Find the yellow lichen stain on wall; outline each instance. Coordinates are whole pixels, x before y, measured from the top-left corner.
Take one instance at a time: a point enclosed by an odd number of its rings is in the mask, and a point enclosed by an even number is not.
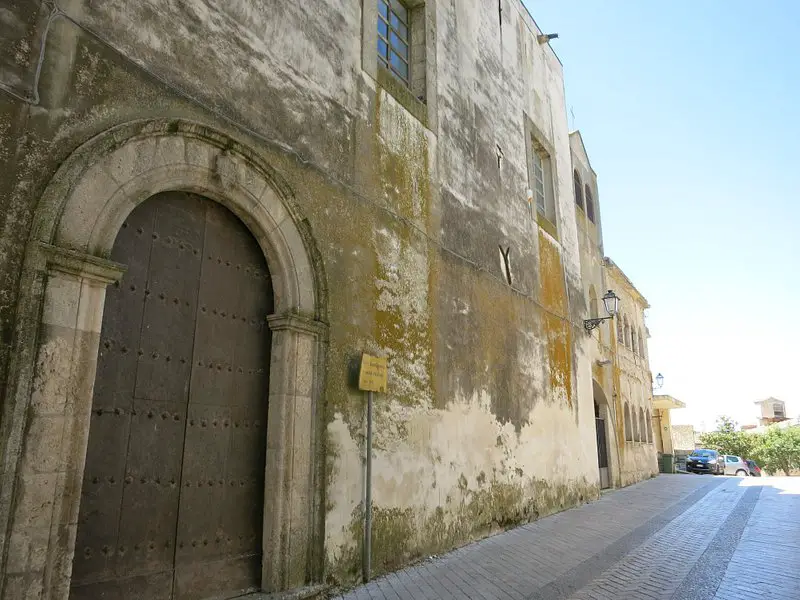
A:
[[[543,321],[547,342],[549,369],[550,395],[553,400],[566,402],[569,407],[573,407],[572,372],[572,337],[568,314],[568,304],[561,256],[557,246],[550,237],[540,230],[539,235],[539,266],[540,282],[539,299],[544,309]]]
[[[403,110],[383,97],[385,92],[379,91],[376,98],[374,121],[377,178],[380,193],[390,210],[400,217],[388,226],[364,233],[371,236],[376,261],[375,284],[375,322],[374,339],[381,352],[388,358],[392,383],[391,396],[406,404],[432,401],[433,364],[433,341],[429,290],[430,266],[427,237],[415,227],[424,228],[428,220],[431,198],[429,150],[426,130]]]

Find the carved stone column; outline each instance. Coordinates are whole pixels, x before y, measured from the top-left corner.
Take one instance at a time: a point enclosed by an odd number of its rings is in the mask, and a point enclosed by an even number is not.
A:
[[[109,261],[47,245],[41,245],[45,275],[44,301],[37,343],[37,354],[28,407],[25,440],[18,466],[9,533],[5,584],[2,598],[18,600],[30,598],[67,599],[74,548],[100,334],[106,286],[122,276],[125,268]]]
[[[272,338],[265,489],[263,586],[265,591],[288,590],[305,585],[311,572],[312,548],[318,536],[314,532],[317,487],[322,485],[315,468],[315,454],[319,430],[318,426],[320,383],[327,326],[305,315],[291,313],[268,317]]]

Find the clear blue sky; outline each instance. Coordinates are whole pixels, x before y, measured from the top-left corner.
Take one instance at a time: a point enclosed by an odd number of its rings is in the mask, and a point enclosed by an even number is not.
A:
[[[652,304],[648,317],[651,370],[665,374],[664,391],[685,401],[689,408],[673,413],[673,421],[712,427],[718,414],[730,414],[740,422],[756,422],[755,400],[774,396],[786,401],[789,415],[800,415],[800,141],[800,1],[757,2],[738,0],[524,0],[534,18],[545,32],[560,34],[551,44],[564,64],[568,107],[575,112],[571,127],[581,129],[598,182],[606,251],[623,269]]]

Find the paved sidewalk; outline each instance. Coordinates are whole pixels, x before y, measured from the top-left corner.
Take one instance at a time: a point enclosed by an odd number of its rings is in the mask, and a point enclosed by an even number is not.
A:
[[[600,500],[471,544],[444,556],[377,579],[338,598],[345,600],[732,600],[771,598],[800,600],[800,478],[727,478],[706,476],[674,475],[659,477],[603,496]]]

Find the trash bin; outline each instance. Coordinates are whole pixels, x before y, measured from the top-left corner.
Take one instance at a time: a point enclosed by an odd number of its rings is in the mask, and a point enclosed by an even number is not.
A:
[[[662,454],[660,457],[659,463],[660,473],[674,473],[674,456],[671,454]]]

